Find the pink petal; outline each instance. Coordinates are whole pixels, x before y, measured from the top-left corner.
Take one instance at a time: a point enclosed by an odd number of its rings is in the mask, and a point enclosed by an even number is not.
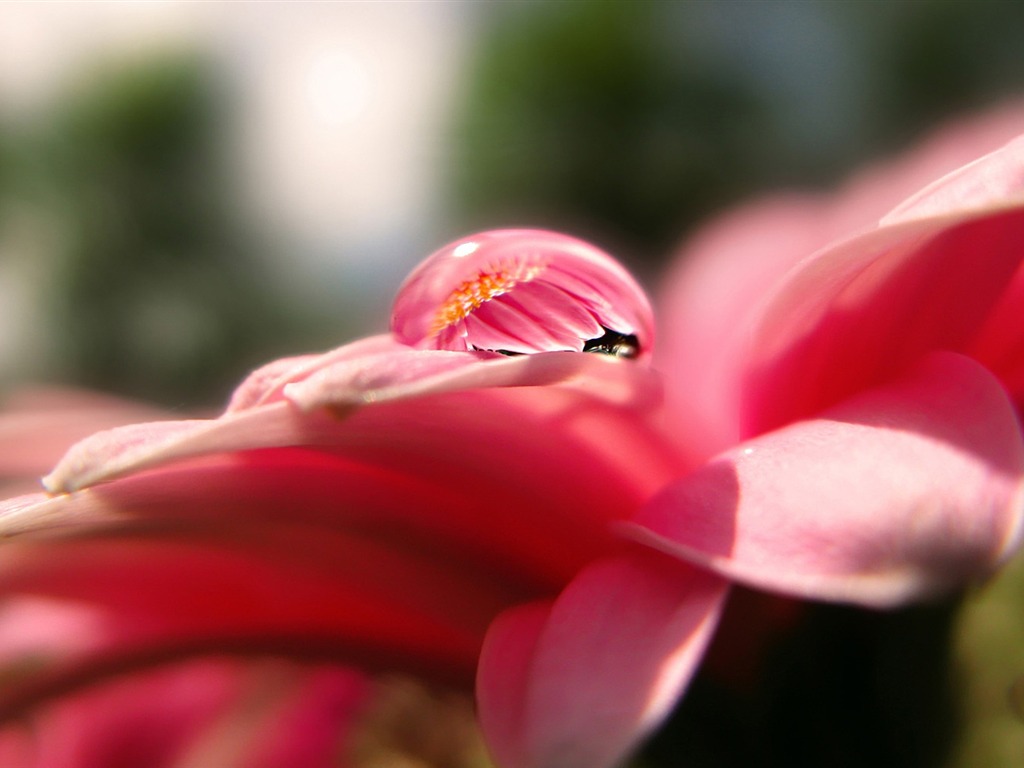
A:
[[[46,472],[74,442],[96,431],[134,422],[168,417],[159,410],[126,400],[79,390],[44,387],[37,387],[14,392],[4,402],[0,417],[0,487],[7,495],[39,488],[39,476]]]
[[[1001,361],[996,373],[1024,396],[1024,373],[1017,364],[1020,315],[1008,291],[1000,295],[1018,259],[1019,226],[1001,222],[981,223],[1021,196],[1013,193],[1017,149],[990,156],[986,168],[968,166],[942,183],[960,185],[958,196],[946,196],[946,219],[919,226],[897,226],[897,214],[877,233],[877,219],[908,194],[1009,141],[1024,128],[1024,105],[1018,102],[944,127],[906,155],[860,174],[834,197],[782,197],[747,206],[712,223],[688,242],[661,298],[663,320],[658,364],[679,387],[669,393],[669,405],[687,427],[687,442],[696,456],[709,456],[746,437],[814,413],[861,388],[881,382],[917,355],[935,348],[951,348]],[[1010,323],[985,318],[996,301],[1004,304]],[[852,241],[825,248],[829,241],[859,233]],[[905,208],[906,217],[920,217],[924,208]],[[943,236],[962,223],[959,234]],[[987,216],[981,212],[990,202],[994,207]],[[1001,174],[994,187],[985,180]]]
[[[76,645],[52,669],[0,690],[0,719],[57,693],[71,681],[94,678],[200,653],[284,654],[294,658],[353,663],[369,669],[399,669],[448,682],[465,683],[471,673],[487,621],[509,600],[498,585],[466,578],[465,569],[410,552],[396,553],[354,536],[261,523],[252,525],[246,540],[221,541],[210,531],[181,530],[175,539],[148,541],[135,537],[97,541],[73,539],[36,546],[12,543],[0,573],[0,584],[7,593],[21,592],[91,605],[103,619],[104,642]]]
[[[773,198],[739,209],[702,230],[681,253],[674,271],[668,276],[661,303],[661,341],[654,364],[676,385],[667,388],[666,397],[676,423],[687,425],[682,445],[702,460],[736,443],[741,437],[741,415],[737,404],[747,363],[749,336],[744,331],[763,297],[794,263],[825,241],[822,202],[816,198],[791,196]]]
[[[231,396],[227,411],[234,412],[282,400],[284,387],[289,384],[301,381],[323,368],[331,366],[342,365],[349,361],[372,360],[380,356],[406,348],[389,335],[378,335],[355,341],[325,353],[299,356],[280,359],[262,366],[248,376]]]
[[[657,405],[648,390],[653,374],[642,367],[597,356],[563,353],[481,362],[473,355],[478,370],[547,377],[570,364],[579,374],[554,386],[475,389],[375,402],[339,418],[321,408],[307,414],[283,401],[230,413],[219,420],[145,426],[123,432],[130,439],[93,443],[76,475],[106,482],[68,495],[26,497],[6,504],[0,523],[9,540],[0,575],[3,588],[92,601],[127,622],[124,652],[169,652],[202,642],[215,649],[230,641],[335,648],[340,657],[418,665],[421,672],[447,673],[472,663],[484,628],[503,607],[557,591],[582,565],[620,546],[605,525],[634,511],[679,468],[657,429]],[[407,354],[448,360],[461,355],[405,350]],[[332,390],[328,376],[313,392]]]
[[[953,214],[959,216],[965,211],[989,208],[999,208],[1009,205],[1020,206],[1024,195],[1024,135],[1000,149],[980,158],[934,182],[899,205],[881,220],[881,225],[885,226],[912,219]]]
[[[1024,235],[1024,199],[1018,208],[1002,213],[964,213],[959,221],[952,217],[909,220],[856,237],[819,252],[796,268],[758,309],[748,328],[742,435],[754,435],[812,415],[867,387],[878,386],[918,357],[938,348],[967,353],[979,343],[993,312],[1009,288],[1024,259],[1019,245]]]
[[[481,725],[497,761],[505,768],[600,768],[618,764],[668,713],[688,683],[714,627],[727,583],[707,573],[639,551],[627,555],[597,562],[581,572],[553,604],[536,604],[511,610],[493,623],[482,651],[477,683]]]
[[[973,360],[950,353],[934,353],[891,384],[861,394],[810,421],[796,423],[728,451],[706,467],[675,483],[637,515],[632,533],[647,543],[755,586],[806,597],[886,606],[945,589],[990,572],[1019,546],[1024,495],[1024,446],[1015,414],[998,382]]]
[[[338,419],[358,406],[440,394],[488,387],[501,399],[500,388],[559,384],[568,391],[580,391],[601,410],[634,417],[657,406],[657,378],[643,367],[597,355],[555,353],[518,358],[429,350],[403,348],[321,364],[305,378],[282,388],[290,402],[275,400],[266,405],[231,411],[218,419],[144,424],[98,433],[74,446],[43,482],[53,492],[74,490],[164,462],[202,454],[290,445],[323,445],[345,439],[346,429]],[[493,403],[475,417],[482,424],[490,424],[503,407]],[[556,394],[539,396],[535,401],[541,411],[560,398]],[[437,450],[445,451],[444,441],[456,436],[448,429],[437,433]]]

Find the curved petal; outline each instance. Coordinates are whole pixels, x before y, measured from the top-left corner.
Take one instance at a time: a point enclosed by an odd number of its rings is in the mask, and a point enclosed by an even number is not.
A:
[[[1024,235],[1024,197],[1021,193],[1023,143],[1015,142],[966,167],[955,169],[1010,140],[1024,128],[1024,108],[1017,102],[979,117],[950,125],[904,157],[861,175],[834,197],[780,197],[740,209],[699,232],[685,247],[660,299],[665,318],[658,364],[678,386],[666,394],[679,424],[686,424],[692,449],[706,458],[740,440],[814,414],[862,388],[880,384],[918,356],[934,349],[952,349],[979,357],[1024,403],[1023,333],[1017,304],[1024,278],[1019,242]],[[885,209],[943,174],[947,175],[904,203],[877,225]]]
[[[39,488],[39,477],[47,471],[73,443],[97,431],[135,422],[170,417],[157,409],[122,399],[81,390],[47,387],[34,387],[15,391],[6,398],[0,411],[0,494],[6,496]]]
[[[1024,199],[1011,210],[971,212],[934,218],[908,220],[855,237],[823,250],[798,266],[761,305],[748,330],[742,400],[742,436],[747,437],[814,414],[863,389],[881,384],[919,357],[935,349],[971,352],[1024,262],[1019,244],[1024,237]]]
[[[595,562],[579,574],[553,604],[533,604],[511,610],[499,617],[489,630],[481,656],[477,685],[481,724],[493,754],[504,768],[601,768],[615,765],[666,716],[688,683],[714,627],[727,586],[722,579],[649,552],[634,551],[619,557]]]
[[[748,337],[741,332],[759,301],[798,259],[814,251],[826,239],[822,233],[824,205],[819,198],[793,195],[773,198],[743,207],[719,219],[696,235],[678,257],[677,266],[668,277],[661,299],[661,341],[654,363],[674,385],[666,388],[666,401],[676,423],[687,425],[683,446],[703,460],[740,440],[740,385],[747,365]]]
[[[934,353],[899,380],[860,395],[809,421],[797,423],[738,446],[657,496],[628,527],[628,533],[656,547],[755,586],[811,598],[847,601],[884,606],[941,590],[986,574],[1019,546],[1024,505],[1024,448],[1017,419],[1004,391],[987,371],[970,359],[950,353]]]
[[[352,355],[328,352],[329,362],[302,366],[302,376],[286,384],[274,383],[288,400],[270,398],[266,405],[237,408],[214,420],[191,420],[133,425],[96,434],[73,446],[43,482],[50,492],[68,492],[164,462],[203,454],[290,445],[324,445],[344,439],[350,428],[342,426],[342,417],[360,410],[373,420],[382,404],[414,398],[479,389],[489,391],[500,402],[507,388],[530,388],[548,384],[551,394],[520,397],[536,415],[570,407],[564,400],[566,391],[581,394],[577,408],[583,414],[589,404],[612,417],[608,423],[632,419],[644,433],[643,424],[660,404],[659,380],[646,368],[604,356],[569,353],[550,353],[519,357],[389,347],[386,351]],[[509,419],[509,403],[484,403],[471,422],[494,425],[494,413]],[[436,440],[459,440],[456,430],[439,428],[434,430]],[[245,403],[259,398],[246,383]],[[499,423],[497,429],[510,428]]]
[[[912,219],[941,216],[965,211],[1010,205],[1020,205],[1024,189],[1024,135],[1002,147],[937,180],[903,202],[881,219],[880,224],[885,226]]]
[[[636,510],[678,468],[656,425],[657,406],[646,392],[652,373],[627,362],[575,354],[488,361],[463,353],[475,363],[453,374],[537,376],[578,372],[557,386],[480,388],[378,401],[338,416],[323,407],[307,413],[285,401],[241,409],[216,420],[146,425],[102,436],[77,448],[59,470],[73,483],[97,483],[74,493],[20,498],[3,505],[0,526],[10,539],[0,569],[0,589],[78,599],[105,606],[135,634],[123,638],[123,653],[168,653],[181,648],[218,649],[238,642],[332,649],[342,658],[418,665],[424,674],[472,666],[485,625],[506,606],[556,592],[582,565],[620,546],[605,525]],[[330,403],[335,384],[321,369],[303,381],[314,397]],[[404,354],[450,360],[454,354],[404,350]],[[623,450],[638,463],[621,462]]]

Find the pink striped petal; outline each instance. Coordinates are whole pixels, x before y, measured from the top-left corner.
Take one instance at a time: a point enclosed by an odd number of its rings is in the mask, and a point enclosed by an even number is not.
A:
[[[392,319],[392,331],[400,342],[420,348],[457,350],[489,349],[494,351],[523,352],[582,349],[585,342],[602,336],[605,330],[637,338],[638,356],[646,358],[653,348],[653,319],[646,296],[628,272],[606,254],[591,245],[564,235],[540,230],[500,230],[477,234],[450,244],[431,255],[405,280],[396,297]],[[511,302],[517,311],[513,316],[491,307]],[[472,321],[482,310],[484,323]]]
[[[990,572],[1019,546],[1024,495],[1024,448],[1017,419],[1004,391],[990,373],[970,359],[950,353],[934,353],[897,381],[861,394],[810,421],[799,422],[736,447],[659,495],[636,518],[630,533],[659,548],[754,586],[806,597],[887,606],[946,589]]]
[[[617,764],[667,715],[689,681],[715,625],[727,583],[710,574],[649,553],[633,552],[616,558],[598,561],[582,571],[553,604],[535,604],[510,610],[491,625],[481,657],[477,685],[481,724],[495,757],[502,768],[606,768]]]

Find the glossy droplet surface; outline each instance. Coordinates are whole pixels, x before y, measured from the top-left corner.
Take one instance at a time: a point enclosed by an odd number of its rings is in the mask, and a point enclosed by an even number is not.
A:
[[[563,350],[595,352],[626,358],[649,358],[653,344],[653,317],[647,297],[631,275],[609,255],[582,240],[543,230],[495,230],[467,237],[441,248],[416,267],[400,288],[392,310],[392,331],[400,342],[419,348],[450,350],[487,350],[514,355]]]

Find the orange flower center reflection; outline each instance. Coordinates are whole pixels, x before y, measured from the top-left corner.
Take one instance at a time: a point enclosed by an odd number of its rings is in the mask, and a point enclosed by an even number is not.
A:
[[[475,278],[464,281],[450,293],[439,309],[431,326],[431,335],[435,336],[446,328],[463,320],[482,305],[496,297],[509,292],[517,285],[534,279],[545,269],[542,265],[518,263],[506,263],[495,269],[480,272]]]

